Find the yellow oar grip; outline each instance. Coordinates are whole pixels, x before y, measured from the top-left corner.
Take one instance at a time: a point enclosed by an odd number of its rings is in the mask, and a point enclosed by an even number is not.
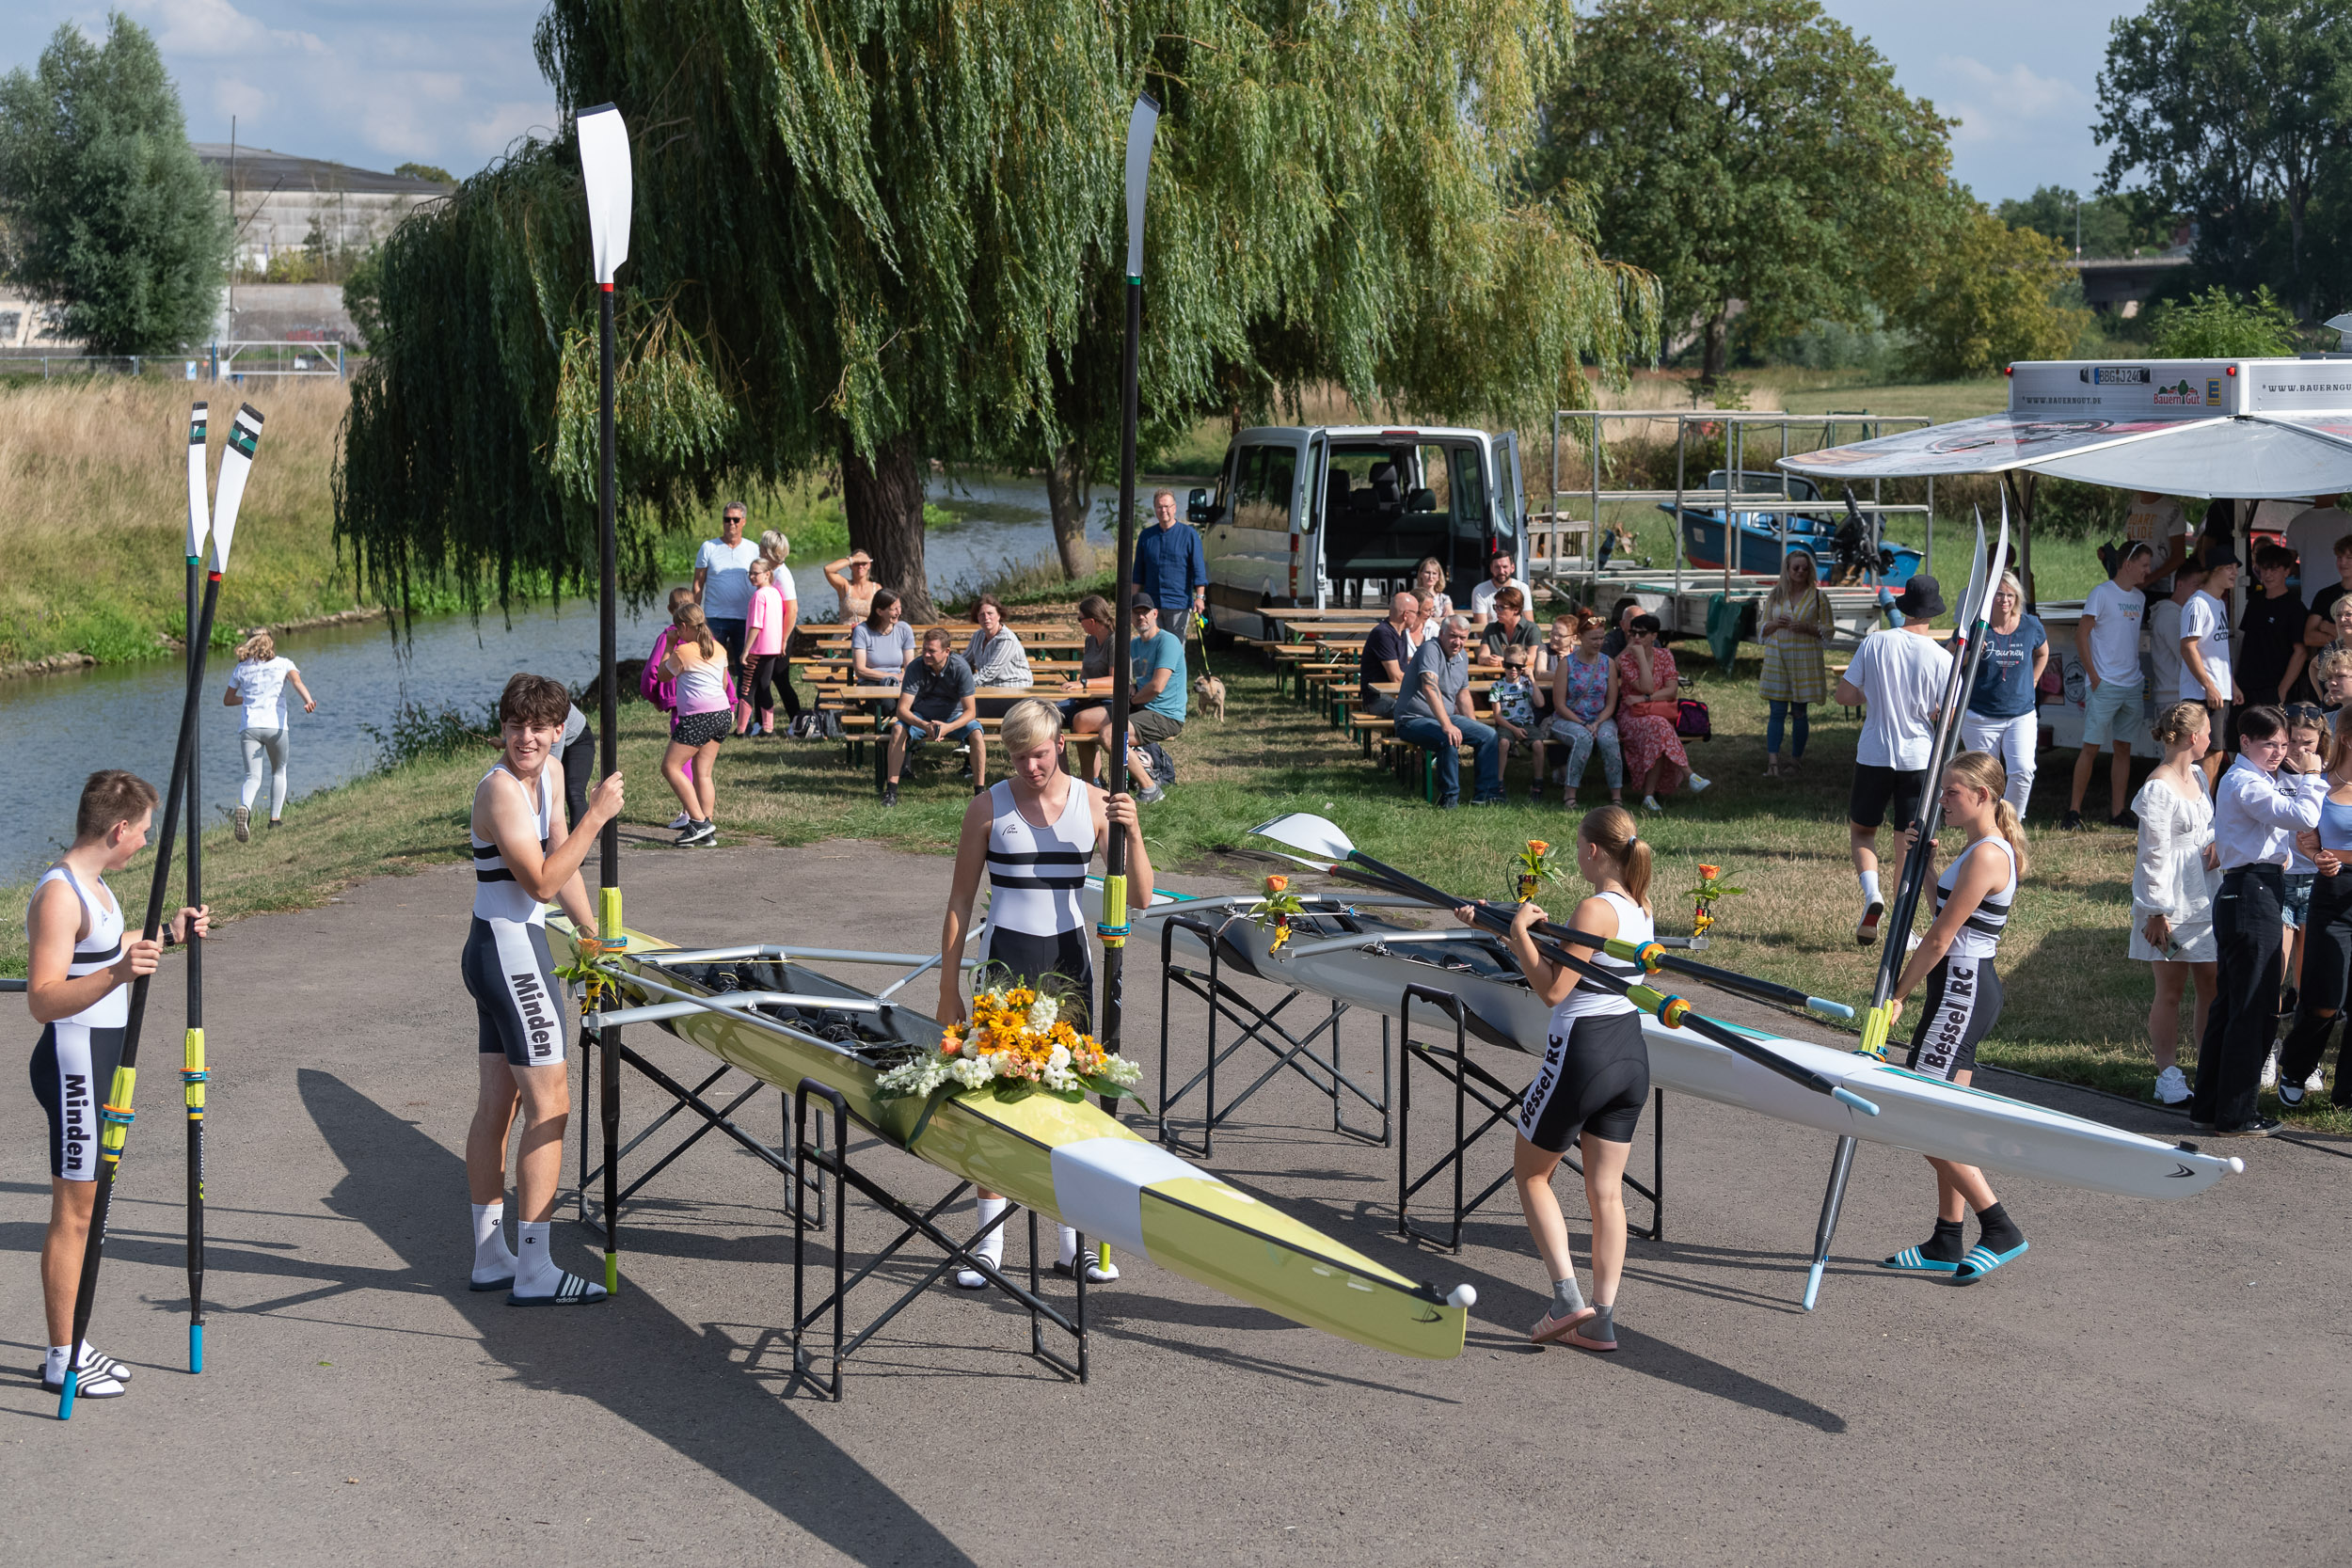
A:
[[[621,888],[616,887],[599,888],[598,916],[599,937],[604,941],[617,942],[621,936],[623,926]]]
[[[207,1071],[204,1033],[201,1028],[189,1028],[185,1035],[183,1075],[184,1103],[192,1119],[200,1119],[205,1112]]]
[[[1105,875],[1103,884],[1103,915],[1097,928],[1104,948],[1123,947],[1129,925],[1127,907],[1127,885],[1125,877]]]
[[[1891,1022],[1889,1009],[1883,1006],[1876,1006],[1866,1010],[1860,1048],[1861,1053],[1883,1059]]]
[[[1680,997],[1661,992],[1650,987],[1635,985],[1628,988],[1627,994],[1636,1005],[1650,1012],[1669,1028],[1678,1028],[1690,1009],[1690,1005]]]
[[[101,1123],[102,1159],[111,1163],[119,1162],[130,1122],[134,1119],[133,1107],[135,1074],[135,1068],[118,1067],[113,1075],[108,1100],[101,1108]]]

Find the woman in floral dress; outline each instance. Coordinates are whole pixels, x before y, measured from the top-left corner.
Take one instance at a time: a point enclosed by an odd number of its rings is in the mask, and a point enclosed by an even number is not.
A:
[[[1709,787],[1710,782],[1692,771],[1673,719],[1664,716],[1678,702],[1678,672],[1672,653],[1659,644],[1661,622],[1646,612],[1635,618],[1629,626],[1628,646],[1615,661],[1620,699],[1616,721],[1628,778],[1644,791],[1643,808],[1653,813],[1663,811],[1658,797],[1680,788],[1686,781],[1694,795]]]
[[[1768,703],[1766,778],[1796,774],[1808,739],[1808,705],[1828,701],[1830,692],[1823,647],[1835,629],[1830,601],[1817,584],[1817,562],[1810,551],[1794,546],[1787,552],[1782,576],[1764,602],[1757,630],[1764,652],[1759,693]],[[1793,744],[1787,764],[1781,760],[1784,723],[1793,708]]]

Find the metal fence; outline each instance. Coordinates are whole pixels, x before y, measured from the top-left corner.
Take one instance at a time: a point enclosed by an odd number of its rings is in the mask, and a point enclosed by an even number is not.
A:
[[[52,379],[80,375],[153,375],[190,381],[242,381],[262,377],[347,377],[358,356],[350,356],[342,342],[300,341],[240,341],[210,343],[198,352],[170,355],[114,356],[73,354],[40,354],[0,351],[0,375]]]

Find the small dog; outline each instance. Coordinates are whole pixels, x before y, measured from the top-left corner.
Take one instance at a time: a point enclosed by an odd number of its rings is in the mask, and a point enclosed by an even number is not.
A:
[[[1209,673],[1205,673],[1195,681],[1193,689],[1204,713],[1209,717],[1221,722],[1225,714],[1226,688],[1220,678]]]

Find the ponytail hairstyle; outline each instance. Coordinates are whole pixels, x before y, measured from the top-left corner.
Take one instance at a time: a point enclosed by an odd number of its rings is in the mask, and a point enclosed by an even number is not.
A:
[[[240,661],[266,662],[277,657],[274,638],[267,630],[254,632],[249,639],[235,649],[234,657]]]
[[[675,612],[673,624],[680,641],[691,640],[696,641],[702,657],[707,659],[716,657],[717,643],[707,626],[703,610],[699,605],[690,603],[681,607]]]
[[[1581,841],[1591,845],[1614,864],[1629,896],[1647,912],[1650,908],[1647,895],[1652,874],[1652,847],[1639,838],[1636,819],[1622,805],[1611,804],[1594,809],[1582,818],[1578,831]]]
[[[2006,840],[2013,857],[2016,874],[2021,879],[2026,874],[2027,863],[2026,836],[2021,818],[2005,796],[2008,776],[2004,765],[1991,753],[1971,751],[1956,755],[1947,768],[1947,779],[1990,794],[1994,801],[1994,830]]]

